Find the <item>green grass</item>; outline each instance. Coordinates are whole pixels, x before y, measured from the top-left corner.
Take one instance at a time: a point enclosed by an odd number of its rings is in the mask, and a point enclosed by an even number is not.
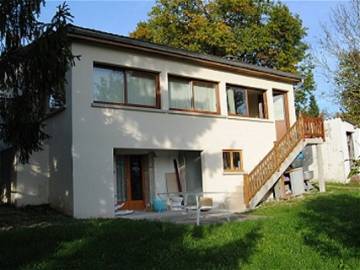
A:
[[[330,185],[326,194],[309,195],[304,199],[278,203],[270,203],[256,210],[253,214],[267,216],[265,218],[238,223],[234,222],[220,225],[209,225],[197,227],[189,225],[178,225],[143,221],[113,220],[97,220],[77,221],[65,218],[56,220],[44,226],[34,227],[20,227],[0,232],[0,269],[170,269],[322,269],[360,269],[360,186]]]

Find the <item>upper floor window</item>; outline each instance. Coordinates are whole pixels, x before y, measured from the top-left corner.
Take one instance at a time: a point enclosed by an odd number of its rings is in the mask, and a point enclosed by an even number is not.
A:
[[[218,92],[217,83],[210,82],[206,81],[196,80],[178,77],[170,76],[169,81],[170,109],[188,111],[210,113],[219,113],[218,100]]]
[[[101,102],[117,103],[127,105],[158,108],[160,107],[160,99],[158,83],[158,74],[150,72],[110,67],[99,65],[95,65],[93,71],[93,91],[94,101]]]
[[[261,90],[253,89],[249,89],[244,87],[229,85],[227,85],[226,90],[227,94],[227,98],[228,110],[229,115],[237,115],[246,117],[261,118],[267,118],[266,105],[266,96],[265,91]]]

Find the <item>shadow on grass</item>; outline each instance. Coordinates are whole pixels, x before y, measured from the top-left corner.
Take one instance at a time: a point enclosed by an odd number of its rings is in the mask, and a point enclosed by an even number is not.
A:
[[[347,193],[329,196],[320,196],[306,202],[304,209],[300,214],[300,218],[301,230],[304,236],[304,243],[313,248],[321,254],[328,257],[336,257],[343,258],[347,256],[344,253],[344,248],[350,252],[349,256],[359,255],[360,241],[360,197],[352,193]]]
[[[53,225],[65,222],[70,222],[75,221],[51,208],[47,205],[31,206],[27,206],[18,208],[14,206],[10,205],[0,205],[0,231],[8,230],[16,228],[35,227],[42,227],[46,226]]]
[[[249,226],[247,229],[237,230],[233,224],[204,226],[198,227],[151,222],[141,221],[115,220],[94,220],[69,225],[15,230],[0,234],[0,269],[52,269],[191,269],[233,269],[245,264],[253,253],[257,243],[261,237],[258,227]]]

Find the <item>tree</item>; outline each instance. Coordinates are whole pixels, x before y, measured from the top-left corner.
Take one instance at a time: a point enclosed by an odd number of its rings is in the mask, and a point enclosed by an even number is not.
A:
[[[335,82],[339,90],[338,96],[342,107],[342,117],[360,126],[360,51],[352,51],[344,54],[340,56],[338,69],[335,75]]]
[[[297,114],[303,113],[304,114],[310,114],[309,110],[311,106],[310,101],[311,103],[311,97],[316,104],[315,97],[313,93],[316,87],[314,78],[313,74],[314,66],[312,58],[310,55],[307,55],[303,61],[299,64],[298,68],[298,72],[302,75],[303,79],[301,83],[295,88],[295,106]]]
[[[360,37],[360,0],[352,0],[352,1],[340,4],[333,11],[331,15],[329,24],[323,26],[324,34],[321,40],[321,44],[324,52],[320,60],[325,70],[328,77],[332,79],[336,88],[330,94],[336,96],[341,106],[342,117],[360,126]],[[327,61],[328,58],[334,59],[335,63]]]
[[[318,117],[320,113],[318,105],[316,101],[316,99],[314,95],[315,94],[311,94],[309,100],[309,106],[307,112],[307,113],[309,116]]]
[[[18,153],[21,162],[27,162],[32,152],[41,150],[45,140],[49,137],[44,130],[48,110],[49,98],[60,100],[64,99],[65,74],[69,67],[74,64],[74,57],[71,52],[66,32],[67,23],[72,17],[66,4],[60,5],[50,23],[43,23],[38,20],[41,7],[45,4],[44,0],[8,0],[0,2],[0,135],[0,139],[6,144],[13,147]]]
[[[287,6],[280,3],[266,0],[211,0],[207,1],[199,0],[158,0],[149,14],[148,22],[139,22],[135,31],[131,33],[132,37],[139,39],[194,51],[223,57],[230,54],[237,59],[244,62],[291,72],[296,72],[298,63],[303,60],[308,47],[302,40],[306,32],[299,17],[292,15]]]
[[[306,35],[306,31],[299,17],[292,15],[287,6],[277,2],[262,0],[212,0],[208,1],[196,0],[158,0],[149,14],[148,22],[140,22],[131,36],[135,38],[185,49],[192,51],[224,57],[230,55],[234,58],[243,62],[290,72],[296,72],[303,77],[303,81],[296,89],[295,97],[297,113],[307,113],[310,95],[315,91],[315,83],[313,75],[314,66],[310,55],[306,53],[308,46],[303,40]]]

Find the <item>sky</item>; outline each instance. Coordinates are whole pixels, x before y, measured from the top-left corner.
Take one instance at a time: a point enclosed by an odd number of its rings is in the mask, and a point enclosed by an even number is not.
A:
[[[127,36],[131,32],[135,29],[138,22],[146,20],[148,13],[155,2],[154,0],[116,0],[112,1],[106,0],[68,0],[67,2],[74,17],[74,24],[85,27]],[[298,14],[302,20],[304,25],[307,29],[308,34],[305,40],[310,46],[311,53],[316,57],[321,51],[319,44],[319,40],[322,34],[321,24],[327,24],[332,10],[341,1],[328,1],[324,0],[320,1],[303,0],[303,1],[288,0],[282,2],[287,4],[293,14]],[[315,79],[317,87],[315,92],[320,109],[332,114],[339,111],[339,107],[335,99],[331,97],[331,93],[334,88],[324,75],[320,67],[316,67],[315,72]],[[57,7],[63,1],[47,0],[46,5],[42,10],[41,15],[41,20],[46,21],[50,20],[54,13]]]

